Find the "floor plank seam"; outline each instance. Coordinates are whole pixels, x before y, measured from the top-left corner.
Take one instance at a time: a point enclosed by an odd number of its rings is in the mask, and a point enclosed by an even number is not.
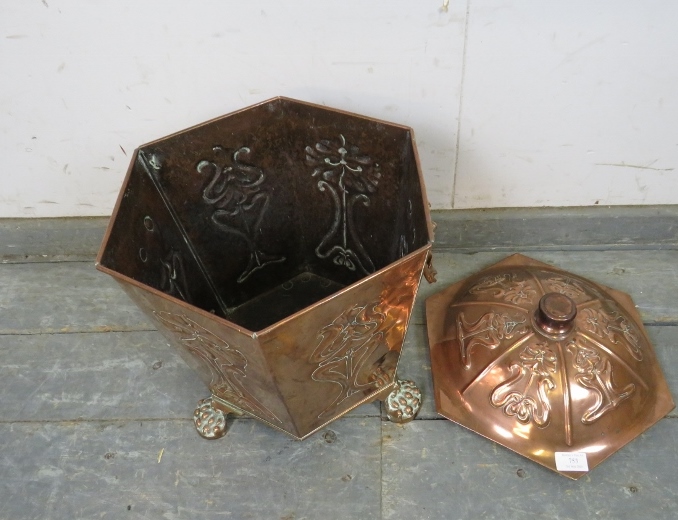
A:
[[[151,328],[139,328],[137,329],[128,329],[92,330],[59,331],[28,331],[6,332],[0,332],[0,337],[13,336],[22,336],[59,335],[92,334],[121,333],[154,332],[158,332],[157,329]]]
[[[23,424],[51,424],[110,423],[149,422],[174,422],[193,421],[192,417],[129,418],[118,417],[116,418],[77,418],[55,419],[0,419],[0,425]],[[375,413],[373,414],[359,414],[341,417],[341,420],[359,420],[380,418],[380,414]],[[239,422],[242,421],[259,421],[252,417],[241,416],[233,419]]]
[[[678,250],[678,243],[644,244],[621,244],[617,243],[603,244],[591,244],[525,245],[518,247],[514,245],[490,245],[458,246],[446,244],[433,243],[433,252],[467,254],[472,255],[477,253],[496,252],[534,252],[538,251],[551,252],[583,251],[588,252],[625,251],[667,251]],[[0,264],[13,265],[60,263],[91,263],[93,268],[96,260],[96,253],[78,255],[44,255],[40,254],[18,255],[8,255],[0,256]]]
[[[494,246],[489,245],[483,246],[466,247],[440,244],[438,245],[434,242],[433,249],[433,253],[452,253],[470,255],[489,252],[498,253],[504,252],[508,254],[516,252],[598,252],[633,251],[671,251],[678,250],[678,244],[650,244],[646,246],[616,244],[602,245],[598,244],[592,245],[545,245],[523,246],[508,245]]]
[[[4,425],[21,424],[21,425],[42,424],[68,425],[69,424],[109,424],[142,422],[182,422],[193,421],[192,417],[175,417],[173,418],[102,418],[98,419],[90,418],[64,419],[49,419],[39,420],[35,419],[13,420],[4,420],[0,419],[0,425]],[[253,420],[248,418],[247,420]]]
[[[384,425],[387,419],[383,418],[384,412],[384,405],[382,401],[380,404],[380,411],[382,412],[380,415],[382,419],[380,422],[380,439],[379,446],[380,454],[379,452],[380,462],[379,468],[380,476],[379,474],[380,480],[379,487],[380,485],[379,500],[379,516],[380,520],[383,520],[384,515],[383,508],[384,482],[383,452],[384,448]]]
[[[22,258],[18,257],[6,256],[0,257],[0,264],[7,265],[25,265],[48,264],[70,264],[75,263],[88,264],[92,264],[92,268],[95,269],[95,256],[84,255],[81,257],[79,256],[72,259],[66,258],[59,258],[58,256],[48,257],[40,257],[43,255],[34,255],[36,256],[29,255]],[[36,258],[33,260],[28,260],[32,258]]]

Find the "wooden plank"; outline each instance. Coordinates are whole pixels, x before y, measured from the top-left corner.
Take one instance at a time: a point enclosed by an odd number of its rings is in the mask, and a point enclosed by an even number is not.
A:
[[[95,218],[55,218],[33,219],[0,219],[0,263],[14,262],[77,261],[93,261],[101,243],[109,218],[104,216]]]
[[[96,270],[91,262],[68,262],[63,263],[8,264],[0,267],[0,334],[33,334],[40,333],[136,330],[155,330],[155,326],[143,315],[111,277]]]
[[[678,405],[678,327],[674,326],[653,326],[647,328],[650,339],[654,347],[657,358],[674,400]],[[674,409],[668,415],[668,417],[678,418],[678,409]]]
[[[678,301],[675,297],[675,288],[678,284],[678,250],[652,251],[637,251],[540,251],[530,252],[527,256],[542,261],[609,287],[626,292],[632,296],[645,323],[678,324]],[[415,323],[424,323],[424,301],[427,297],[440,291],[452,284],[508,256],[505,252],[484,252],[473,254],[460,254],[445,251],[434,254],[434,265],[438,271],[438,283],[430,284],[422,281],[413,318]]]
[[[664,419],[608,459],[579,481],[572,481],[449,421],[415,421],[404,426],[383,423],[383,478],[382,519],[418,518],[422,520],[443,518],[505,520],[522,520],[526,518],[571,519],[594,518],[604,520],[616,520],[646,518],[659,519],[674,519],[678,508],[678,489],[675,476],[678,465],[678,419]]]
[[[492,250],[513,251],[518,244],[522,250],[547,249],[582,249],[595,250],[618,249],[647,249],[676,248],[678,244],[678,205],[666,206],[628,206],[508,209],[504,208],[472,210],[434,211],[432,217],[438,226],[435,235],[435,248],[453,249],[458,252]]]
[[[50,421],[61,420],[190,418],[198,400],[210,395],[207,388],[157,331],[101,334],[53,334],[0,336],[0,379],[3,383],[0,387],[0,421]]]
[[[417,417],[418,420],[435,419],[441,418],[435,410],[429,345],[425,325],[416,324],[409,327],[398,367],[397,378],[413,380],[422,393],[422,407]]]
[[[462,210],[445,210],[432,212],[433,219],[437,224],[435,248],[453,248],[458,252],[493,250],[513,251],[518,243],[523,250],[544,249],[620,249],[674,248],[678,246],[678,205],[661,206],[629,206],[542,208],[509,208]],[[25,219],[0,219],[0,262],[12,262],[93,260],[100,246],[109,217],[91,218]]]
[[[68,262],[70,263],[16,264],[0,265],[0,334],[33,334],[37,333],[136,330],[147,330],[156,328],[134,305],[110,277],[99,272],[89,263]],[[678,301],[674,296],[674,288],[678,282],[678,251],[632,251],[600,252],[562,251],[558,252],[536,252],[530,256],[626,292],[633,296],[646,323],[678,324]],[[413,323],[424,323],[423,303],[425,298],[453,283],[505,257],[505,253],[479,253],[472,255],[443,252],[435,255],[434,261],[439,273],[438,282],[434,284],[422,283],[413,315]]]
[[[344,419],[303,442],[295,441],[254,421],[235,421],[225,438],[210,442],[198,437],[189,421],[42,423],[0,423],[0,518],[44,519],[115,518],[287,519],[320,518],[335,519],[378,518],[380,513],[380,418]]]
[[[434,419],[441,417],[435,411],[430,360],[430,354],[426,329],[424,325],[414,325],[409,328],[398,369],[398,376],[402,379],[411,379],[416,382],[423,394],[423,403],[417,419],[421,420]],[[678,326],[648,326],[647,330],[668,384],[675,399],[678,399]],[[672,417],[678,417],[678,411],[674,409],[668,416]]]
[[[191,418],[197,402],[210,394],[207,387],[157,331],[145,332],[66,334],[12,335],[0,336],[0,404],[0,421],[29,421],[151,419]],[[350,412],[349,417],[380,416],[380,402],[374,402],[362,406]]]
[[[90,238],[80,239],[67,222],[19,222],[22,230],[0,220],[0,262],[48,262],[0,265],[0,404],[0,518],[160,517],[171,518],[379,518],[486,518],[552,517],[557,518],[673,518],[678,502],[675,478],[678,413],[673,413],[576,484],[449,422],[436,419],[423,311],[424,297],[506,256],[519,242],[522,251],[540,247],[529,255],[632,294],[647,324],[648,329],[673,394],[678,396],[678,306],[672,293],[677,285],[678,252],[674,250],[676,207],[642,209],[638,225],[624,219],[623,209],[597,214],[576,208],[569,210],[507,210],[444,215],[468,224],[458,236],[460,226],[439,218],[449,244],[473,250],[496,249],[475,254],[437,250],[434,258],[441,282],[430,286],[423,281],[399,368],[399,377],[415,379],[424,393],[424,407],[417,420],[403,427],[380,421],[378,403],[367,405],[329,426],[336,436],[320,433],[300,443],[251,419],[235,419],[226,438],[209,444],[196,434],[190,420],[196,401],[207,394],[205,387],[110,278],[94,270],[91,262],[52,263],[94,257],[104,230],[105,219],[75,226]],[[591,251],[556,251],[570,247]],[[380,462],[383,441],[383,476]]]

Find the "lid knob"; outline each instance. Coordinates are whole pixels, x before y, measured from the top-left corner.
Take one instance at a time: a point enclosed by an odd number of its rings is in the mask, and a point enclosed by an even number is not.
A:
[[[566,295],[558,293],[546,293],[540,300],[535,316],[535,323],[545,334],[561,336],[569,333],[572,329],[577,312],[576,303]]]

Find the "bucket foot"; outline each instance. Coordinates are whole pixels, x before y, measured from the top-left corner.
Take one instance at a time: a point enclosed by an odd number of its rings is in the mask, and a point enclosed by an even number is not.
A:
[[[212,440],[220,438],[225,435],[227,430],[226,419],[227,413],[224,413],[221,409],[214,407],[212,397],[208,397],[199,401],[194,413],[194,423],[198,433],[204,438]]]
[[[407,380],[396,380],[395,385],[391,393],[385,399],[386,412],[389,419],[392,422],[401,424],[409,422],[415,418],[421,407],[422,398],[420,390],[413,381]]]

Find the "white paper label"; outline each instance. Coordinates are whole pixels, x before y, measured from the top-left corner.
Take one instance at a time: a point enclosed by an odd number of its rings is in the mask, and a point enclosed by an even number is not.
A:
[[[558,471],[571,472],[589,472],[586,453],[580,452],[555,452],[555,458],[556,468]]]

